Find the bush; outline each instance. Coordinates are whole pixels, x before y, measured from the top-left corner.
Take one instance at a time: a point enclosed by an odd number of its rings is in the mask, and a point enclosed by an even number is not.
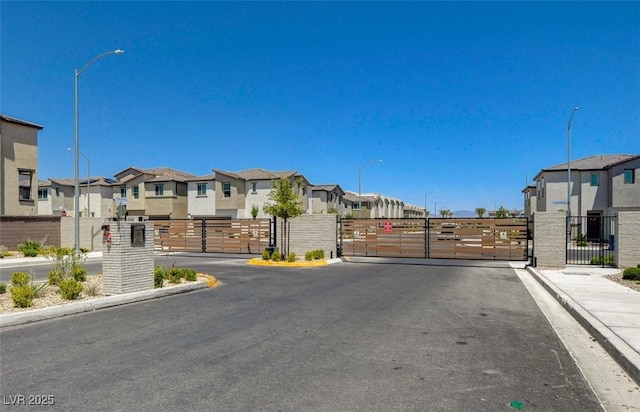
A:
[[[576,237],[576,246],[580,246],[583,247],[588,245],[586,235],[582,233],[579,233]]]
[[[32,257],[37,256],[41,249],[41,245],[38,241],[26,240],[18,246],[18,251],[22,252],[26,257]]]
[[[15,307],[25,308],[33,306],[33,300],[36,294],[35,290],[29,285],[23,286],[15,286],[10,289],[11,296]]]
[[[635,267],[628,268],[623,271],[623,279],[629,280],[640,281],[640,264],[639,266],[634,268]]]
[[[47,282],[43,282],[35,283],[32,282],[30,286],[31,286],[35,293],[35,298],[40,298],[44,296],[49,286]]]
[[[296,261],[296,257],[295,253],[291,252],[290,252],[287,257],[287,261],[290,262],[294,262]]]
[[[83,290],[83,285],[79,282],[74,279],[68,279],[60,282],[59,287],[63,298],[69,300],[74,300],[79,297]]]
[[[305,260],[309,261],[313,260],[313,253],[311,251],[307,251],[305,254]]]
[[[28,286],[30,282],[30,275],[24,272],[14,272],[12,276],[11,283],[12,286],[15,287]]]
[[[48,277],[48,281],[49,285],[57,286],[63,279],[63,277],[57,270],[53,269],[49,271]]]
[[[0,246],[0,258],[3,258],[10,255],[7,248],[5,246],[1,245]]]
[[[167,278],[171,284],[176,284],[180,283],[181,277],[181,271],[177,268],[173,267],[168,270],[167,274]]]
[[[282,259],[280,252],[277,250],[276,250],[272,253],[271,258],[272,260],[278,262],[276,261],[281,261]]]
[[[160,266],[156,266],[154,269],[154,288],[162,288],[164,284],[164,280],[166,277],[166,269]]]
[[[0,283],[0,294],[4,294],[6,292],[7,286],[5,283],[1,282]]]
[[[271,258],[271,254],[269,250],[264,250],[262,253],[262,259],[266,261],[270,260]]]
[[[195,270],[187,268],[183,268],[185,269],[181,269],[182,275],[183,278],[187,281],[196,281],[197,279],[197,273]]]
[[[96,278],[89,280],[83,287],[83,293],[88,296],[97,296],[101,291],[100,284],[97,278]]]
[[[324,250],[313,250],[305,253],[305,259],[308,260],[320,259],[324,259]]]
[[[590,264],[593,265],[615,266],[615,257],[613,256],[605,256],[603,260],[600,256],[596,256],[591,259]]]
[[[76,281],[81,282],[87,281],[86,280],[86,278],[87,272],[85,268],[81,266],[73,266],[72,273],[73,271],[73,277]]]

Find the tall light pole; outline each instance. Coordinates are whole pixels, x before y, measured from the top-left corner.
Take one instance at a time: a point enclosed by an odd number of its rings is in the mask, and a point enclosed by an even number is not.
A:
[[[362,211],[361,192],[361,181],[362,169],[374,163],[381,162],[383,161],[381,160],[373,160],[359,166],[359,193],[358,197],[359,215],[358,217],[361,218]]]
[[[90,205],[90,157],[79,150],[78,153],[86,159],[87,163],[87,183],[86,181],[87,189],[87,216],[91,218]],[[68,151],[74,150],[71,148],[67,148]]]
[[[429,217],[428,216],[428,214],[427,201],[428,195],[435,193],[438,193],[434,191],[435,192],[429,192],[424,195],[424,200],[425,218]],[[435,211],[434,212],[435,214]]]
[[[571,176],[571,126],[573,118],[575,114],[579,109],[578,107],[574,107],[568,122],[567,133],[567,192],[567,233],[570,238],[571,235]]]
[[[79,145],[78,100],[78,78],[86,69],[98,60],[112,54],[121,54],[125,52],[121,49],[117,49],[100,54],[92,59],[80,69],[75,68],[75,144],[74,167],[74,172],[75,176],[74,181],[74,206],[75,210],[74,217],[75,241],[74,248],[76,252],[80,251],[79,211]]]

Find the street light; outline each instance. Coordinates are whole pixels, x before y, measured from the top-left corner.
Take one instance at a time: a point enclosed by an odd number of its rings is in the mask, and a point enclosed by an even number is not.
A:
[[[571,234],[571,195],[571,126],[574,115],[579,108],[575,106],[568,122],[567,135],[567,159],[568,157],[567,166],[567,232],[570,238]]]
[[[80,155],[79,146],[78,107],[78,78],[87,68],[98,60],[112,54],[121,54],[125,52],[120,49],[113,50],[103,53],[93,58],[79,70],[77,65],[75,69],[75,144],[74,167],[74,172],[75,176],[74,181],[74,200],[75,214],[74,218],[75,240],[74,248],[76,252],[80,251],[79,217],[79,153]]]
[[[427,202],[428,195],[433,194],[438,192],[436,191],[432,192],[429,192],[425,194],[424,199],[425,219],[426,218],[428,217],[428,213]],[[435,214],[435,211],[434,212]]]
[[[359,211],[359,216],[357,217],[361,218],[362,209],[361,194],[361,181],[362,169],[374,163],[381,162],[383,161],[381,160],[373,160],[359,166],[359,193],[358,197]]]
[[[82,152],[78,151],[79,154],[84,157],[87,161],[87,212],[87,216],[91,218],[90,205],[90,157]],[[68,152],[69,151],[73,150],[73,148],[67,148]]]

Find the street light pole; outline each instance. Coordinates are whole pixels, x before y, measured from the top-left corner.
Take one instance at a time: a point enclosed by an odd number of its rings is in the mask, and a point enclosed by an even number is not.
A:
[[[428,195],[435,193],[437,192],[429,192],[425,194],[424,199],[425,219],[426,218],[428,217],[428,213],[427,202]],[[435,214],[435,211],[434,212]]]
[[[90,157],[82,152],[78,151],[79,154],[84,157],[87,161],[87,216],[91,217],[90,206]],[[74,150],[71,148],[67,148],[68,151]]]
[[[567,233],[570,238],[571,235],[571,196],[571,126],[573,118],[575,114],[579,109],[578,107],[574,107],[568,122],[567,133],[567,192]]]
[[[359,193],[358,197],[359,215],[358,217],[361,218],[362,216],[362,211],[361,192],[362,169],[374,163],[378,162],[382,162],[382,160],[372,160],[363,165],[359,165]]]
[[[75,210],[74,215],[74,227],[75,243],[74,248],[76,252],[80,251],[79,211],[79,140],[78,103],[78,78],[87,68],[98,60],[112,54],[121,54],[125,52],[121,49],[117,49],[100,54],[92,59],[80,69],[75,68],[75,133],[74,176],[74,206]]]

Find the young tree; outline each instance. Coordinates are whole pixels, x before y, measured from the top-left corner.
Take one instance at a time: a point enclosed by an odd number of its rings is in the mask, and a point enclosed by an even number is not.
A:
[[[477,214],[479,218],[483,218],[484,214],[486,213],[486,209],[482,207],[479,207],[475,209],[475,213]]]
[[[294,192],[291,180],[284,178],[276,180],[272,180],[272,188],[268,197],[273,203],[268,203],[264,205],[263,210],[266,214],[272,215],[283,219],[284,226],[282,240],[285,240],[282,249],[282,256],[287,256],[288,252],[284,247],[288,244],[287,223],[287,219],[296,217],[300,215],[304,212],[301,201],[298,195]]]
[[[507,209],[503,206],[499,206],[501,207],[496,211],[496,218],[503,219],[503,218],[507,218],[509,213]]]

